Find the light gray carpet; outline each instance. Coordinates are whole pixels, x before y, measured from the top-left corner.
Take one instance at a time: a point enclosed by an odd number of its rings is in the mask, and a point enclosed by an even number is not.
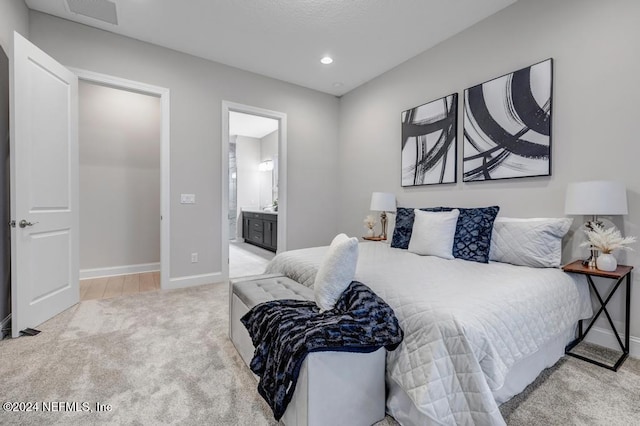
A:
[[[521,393],[500,407],[503,416],[509,425],[617,425],[623,426],[640,425],[640,359],[628,358],[617,373],[571,357],[565,356],[556,365],[544,371],[536,380]],[[611,365],[620,354],[594,345],[582,344],[573,351]]]
[[[227,338],[227,285],[211,285],[189,289],[143,293],[126,297],[83,302],[42,325],[39,336],[0,341],[0,396],[5,401],[79,401],[110,403],[114,409],[107,413],[8,413],[0,411],[0,424],[83,424],[96,423],[160,425],[166,424],[259,425],[272,424],[269,409],[254,390],[256,383]]]
[[[0,394],[2,401],[49,401],[86,402],[93,408],[96,402],[112,404],[111,412],[0,413],[0,424],[151,424],[275,425],[268,407],[255,391],[256,383],[227,338],[228,320],[227,286],[218,284],[182,290],[152,292],[103,300],[85,301],[42,325],[39,336],[0,341]],[[630,358],[617,374],[572,358],[564,358],[559,364],[548,370],[522,394],[500,407],[509,425],[623,425],[640,424],[640,362]],[[390,425],[395,423],[390,417],[379,424]]]

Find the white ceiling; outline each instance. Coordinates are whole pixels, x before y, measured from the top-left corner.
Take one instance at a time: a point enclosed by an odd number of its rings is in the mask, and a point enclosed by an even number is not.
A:
[[[67,19],[271,77],[335,95],[342,95],[511,4],[517,0],[180,0],[111,0],[116,3],[118,24],[114,25],[70,12],[65,0],[24,0],[30,8]],[[323,55],[333,56],[334,64],[322,66],[319,61]],[[73,2],[99,3],[107,0],[76,0]]]
[[[279,129],[279,123],[277,120],[263,117],[230,111],[229,114],[229,134],[251,137],[260,139],[269,134]]]

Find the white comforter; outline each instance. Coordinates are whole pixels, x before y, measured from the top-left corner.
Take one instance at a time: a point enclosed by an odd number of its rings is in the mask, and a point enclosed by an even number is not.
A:
[[[429,419],[431,424],[505,424],[491,392],[503,386],[508,370],[518,361],[534,353],[542,346],[582,318],[591,317],[592,310],[585,277],[566,274],[558,269],[529,268],[494,262],[483,264],[456,259],[446,260],[430,256],[419,256],[400,249],[394,249],[383,243],[361,243],[358,265],[355,279],[368,285],[393,308],[405,333],[405,338],[398,350],[387,354],[387,379],[402,387],[424,419]],[[281,273],[311,288],[326,246],[283,253],[275,257],[267,268],[267,273]]]

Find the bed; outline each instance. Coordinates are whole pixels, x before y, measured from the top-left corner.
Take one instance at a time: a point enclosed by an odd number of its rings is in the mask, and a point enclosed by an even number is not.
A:
[[[457,259],[448,260],[433,256],[421,256],[380,242],[359,243],[359,256],[355,279],[366,284],[393,308],[405,333],[405,340],[395,352],[388,352],[386,362],[387,412],[402,424],[459,424],[500,425],[505,423],[497,406],[523,390],[544,369],[554,364],[563,355],[566,344],[574,338],[577,320],[591,317],[592,311],[588,288],[584,277],[565,273],[557,268],[535,268],[498,262],[480,263]],[[313,287],[315,276],[327,247],[316,247],[282,253],[276,256],[267,267],[267,273],[281,273],[309,287]]]

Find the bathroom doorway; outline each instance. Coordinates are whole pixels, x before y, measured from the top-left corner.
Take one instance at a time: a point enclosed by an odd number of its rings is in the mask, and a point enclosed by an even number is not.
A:
[[[266,265],[276,252],[282,251],[285,243],[284,199],[283,174],[287,172],[283,159],[286,154],[286,114],[235,104],[223,103],[223,158],[228,159],[223,182],[226,193],[223,214],[223,230],[227,232],[223,244],[223,255],[228,258],[226,275],[231,278],[262,273]]]
[[[278,120],[232,111],[229,116],[229,240],[235,240],[242,237],[241,211],[246,210],[270,212],[277,213],[278,193]]]

